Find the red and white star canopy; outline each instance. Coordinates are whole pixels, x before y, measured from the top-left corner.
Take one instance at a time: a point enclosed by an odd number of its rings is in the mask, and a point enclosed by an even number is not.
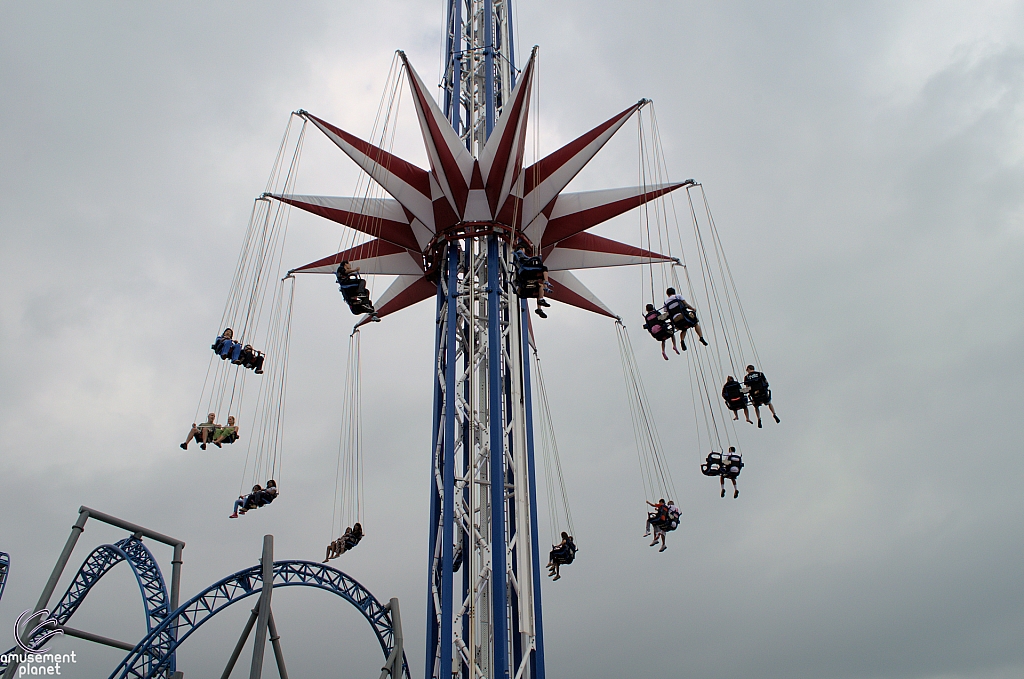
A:
[[[334,273],[341,261],[349,261],[363,273],[398,276],[375,304],[379,318],[436,295],[437,286],[432,269],[440,254],[440,245],[448,236],[490,230],[506,234],[512,242],[541,255],[554,285],[548,298],[611,317],[616,316],[570,272],[579,269],[671,262],[668,256],[588,233],[588,229],[685,185],[674,183],[566,194],[563,189],[646,101],[642,100],[530,166],[522,168],[536,52],[531,57],[478,158],[467,149],[403,53],[400,53],[409,81],[431,169],[422,169],[309,113],[300,112],[366,172],[392,198],[380,199],[273,194],[269,196],[373,237],[365,243],[294,269],[293,273]]]

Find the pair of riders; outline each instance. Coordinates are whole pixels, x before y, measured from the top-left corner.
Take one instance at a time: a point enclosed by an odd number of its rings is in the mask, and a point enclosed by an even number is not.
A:
[[[250,344],[243,345],[233,340],[233,332],[232,328],[226,328],[216,339],[211,349],[224,360],[229,360],[236,365],[241,365],[246,368],[253,369],[256,374],[263,374],[263,367],[265,356],[262,352],[256,351]]]
[[[572,536],[563,531],[561,535],[562,540],[558,545],[554,545],[549,555],[549,561],[547,565],[549,572],[549,577],[552,577],[553,581],[560,579],[560,566],[571,564],[574,560],[577,549]]]
[[[735,446],[730,446],[727,455],[712,451],[707,457],[705,463],[701,465],[701,471],[706,476],[716,476],[720,477],[721,497],[725,498],[725,479],[731,480],[734,489],[733,498],[738,498],[739,492],[737,486],[737,479],[744,465],[741,454],[737,452]]]
[[[347,528],[343,535],[330,543],[327,548],[326,557],[322,563],[326,563],[330,560],[338,557],[347,551],[351,550],[359,543],[363,536],[363,531],[360,523],[356,522],[353,526]]]
[[[233,519],[238,518],[239,514],[243,515],[248,511],[252,509],[256,509],[273,502],[278,496],[278,489],[275,481],[272,479],[267,481],[266,488],[261,487],[259,484],[254,485],[251,492],[247,495],[240,495],[234,504],[233,513],[228,517]]]
[[[746,375],[742,384],[730,375],[722,389],[722,396],[729,410],[733,412],[734,420],[738,420],[738,414],[741,409],[747,422],[752,424],[747,406],[748,400],[754,406],[758,428],[763,428],[760,413],[760,406],[767,406],[776,422],[780,422],[771,400],[771,392],[765,375],[761,372],[757,371],[753,365],[747,365],[746,370]]]
[[[678,527],[681,511],[672,499],[667,502],[662,498],[656,503],[647,502],[648,505],[654,508],[654,512],[649,512],[644,537],[651,535],[652,527],[654,531],[654,539],[649,546],[656,546],[660,540],[662,545],[658,552],[666,550],[666,533],[674,530]]]
[[[693,328],[697,334],[700,342],[704,345],[709,345],[703,337],[702,330],[694,307],[688,304],[684,298],[677,294],[675,289],[671,287],[666,290],[666,298],[664,306],[661,310],[655,308],[653,304],[646,304],[644,317],[645,321],[644,328],[657,340],[661,341],[663,359],[668,360],[666,349],[666,341],[671,340],[673,350],[679,355],[675,334],[676,330],[680,332],[679,341],[682,351],[686,351],[685,336],[689,329]]]
[[[336,279],[344,299],[353,314],[370,314],[376,319],[375,309],[370,299],[365,280],[358,275],[359,268],[354,266],[348,261],[342,261],[336,271]]]
[[[183,450],[187,450],[189,443],[194,440],[200,443],[200,448],[205,450],[208,443],[212,443],[219,448],[225,443],[230,444],[239,439],[238,429],[234,415],[227,418],[227,425],[223,426],[215,422],[216,418],[215,413],[209,413],[207,421],[198,425],[194,423],[185,441],[179,445]]]
[[[548,273],[548,268],[544,265],[540,256],[528,256],[523,249],[519,249],[514,252],[513,260],[515,292],[520,298],[533,298],[537,299],[535,313],[542,318],[548,318],[542,307],[550,307],[550,303],[546,301],[545,295],[551,288]]]

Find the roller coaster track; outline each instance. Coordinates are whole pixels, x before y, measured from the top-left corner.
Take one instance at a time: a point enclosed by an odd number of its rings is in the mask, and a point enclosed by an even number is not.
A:
[[[111,679],[147,679],[167,676],[173,664],[175,651],[196,629],[225,608],[252,595],[261,593],[263,583],[261,566],[257,565],[224,578],[186,602],[149,632],[110,675]],[[301,586],[317,588],[328,591],[349,602],[359,610],[373,628],[385,657],[389,656],[395,643],[391,614],[372,594],[345,573],[324,564],[306,561],[288,560],[273,563],[273,587]],[[403,674],[409,679],[409,670],[403,654]]]
[[[167,619],[169,608],[169,599],[164,579],[157,563],[142,541],[134,537],[128,537],[112,545],[108,544],[96,548],[83,563],[65,594],[49,615],[48,620],[55,620],[61,627],[68,622],[96,583],[112,568],[122,561],[128,561],[141,590],[147,623],[147,639],[152,638],[151,650],[144,654],[143,662],[148,668],[147,677],[168,677],[174,672],[175,662],[173,649],[168,657],[161,656],[159,666],[154,655],[159,649],[172,647],[174,630],[162,625]]]
[[[0,600],[2,597],[8,576],[10,565],[10,559],[8,554],[0,551]]]

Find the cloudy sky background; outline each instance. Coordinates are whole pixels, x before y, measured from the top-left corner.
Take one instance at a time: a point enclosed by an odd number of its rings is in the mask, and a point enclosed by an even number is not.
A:
[[[643,499],[611,322],[559,304],[537,330],[581,551],[560,582],[545,585],[548,666],[551,677],[647,675],[704,677],[1000,679],[1024,675],[1024,536],[1017,361],[1024,338],[1024,2],[561,2],[516,4],[520,55],[541,44],[539,145],[549,151],[644,96],[655,100],[670,174],[705,183],[783,423],[740,430],[747,461],[740,500],[720,500],[715,481],[701,477],[684,361],[665,363],[631,324],[686,519],[660,556],[642,541]],[[235,522],[226,518],[242,476],[243,449],[185,453],[178,448],[192,417],[253,197],[262,191],[289,112],[302,107],[359,135],[368,136],[394,50],[404,48],[427,82],[437,79],[443,3],[399,1],[306,2],[0,2],[0,550],[12,554],[13,569],[0,609],[0,645],[8,643],[14,618],[33,604],[83,503],[186,540],[183,598],[258,559],[262,534],[275,534],[278,558],[320,558],[329,536],[346,336],[353,319],[324,277],[299,280],[293,329],[287,444],[280,503]],[[367,540],[337,563],[382,599],[401,597],[410,665],[422,672],[433,310],[429,301],[363,332]],[[370,632],[355,611],[318,592],[275,593],[276,615],[293,676],[375,676],[381,663]],[[144,627],[131,575],[119,568],[100,584],[72,625],[134,642]],[[178,655],[187,678],[218,674],[249,610],[244,604],[210,622]],[[346,196],[356,183],[353,164],[311,131],[296,190]],[[628,127],[573,184],[582,189],[632,184],[636,178],[635,142]],[[340,237],[335,225],[294,215],[286,258],[294,266],[332,252]],[[592,272],[580,275],[619,314],[636,317],[637,271]],[[58,647],[81,653],[75,676],[106,676],[122,654],[66,639]],[[423,165],[426,161],[407,101],[395,151]],[[92,547],[123,535],[91,522],[71,562],[76,568]],[[638,242],[634,216],[606,226],[601,234]],[[169,573],[170,549],[152,547]]]

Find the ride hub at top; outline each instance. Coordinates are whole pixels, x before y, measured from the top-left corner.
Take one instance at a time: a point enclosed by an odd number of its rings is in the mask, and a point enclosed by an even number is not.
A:
[[[545,677],[530,365],[530,317],[526,299],[517,295],[524,274],[516,262],[535,262],[541,315],[548,298],[613,318],[617,317],[570,272],[577,269],[634,264],[670,263],[671,257],[588,233],[588,229],[687,184],[669,183],[578,193],[562,191],[629,118],[649,102],[640,100],[534,164],[523,167],[532,88],[537,66],[537,48],[520,70],[513,49],[512,5],[506,0],[451,0],[448,5],[442,103],[438,105],[404,53],[399,52],[399,76],[407,78],[431,168],[423,169],[308,112],[297,112],[347,154],[389,197],[327,197],[268,191],[265,197],[314,213],[370,236],[369,240],[289,272],[337,274],[353,312],[366,312],[356,327],[432,297],[436,299],[435,360],[425,678],[541,678]],[[398,277],[374,304],[367,304],[356,271]]]

